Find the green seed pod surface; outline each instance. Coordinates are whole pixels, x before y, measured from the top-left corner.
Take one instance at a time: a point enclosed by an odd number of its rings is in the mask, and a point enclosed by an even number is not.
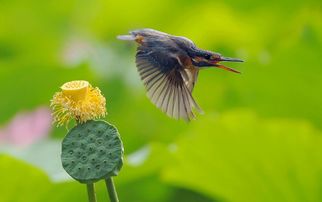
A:
[[[62,145],[62,151],[61,158],[63,167],[70,176],[81,183],[92,183],[102,179],[117,175],[123,164],[123,145],[118,132],[115,127],[104,121],[96,121],[92,120],[85,123],[79,124],[69,131],[63,140]]]

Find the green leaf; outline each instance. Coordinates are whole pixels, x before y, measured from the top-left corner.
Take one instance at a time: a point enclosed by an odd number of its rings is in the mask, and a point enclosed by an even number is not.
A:
[[[4,155],[0,155],[0,172],[1,170],[0,176],[1,182],[0,197],[0,201],[6,201],[4,202],[15,201],[39,201],[43,197],[43,193],[49,191],[51,185],[46,175],[40,171],[36,169],[17,160],[15,160],[9,157]],[[34,191],[31,190],[32,187]]]
[[[0,155],[0,176],[1,182],[0,197],[0,201],[7,202],[15,202],[19,201],[30,202],[40,202],[44,201],[51,202],[55,202],[59,201],[61,202],[76,201],[83,202],[87,201],[86,189],[84,185],[82,185],[77,182],[68,182],[55,184],[51,182],[47,176],[43,172],[38,169],[19,160],[13,159],[12,157],[5,155]],[[106,190],[101,188],[97,191],[102,192]]]
[[[321,181],[322,177],[322,135],[306,122],[282,120],[261,120],[252,113],[243,111],[235,111],[224,114],[220,117],[209,115],[192,124],[193,128],[177,144],[177,152],[173,153],[173,161],[164,172],[164,179],[170,183],[198,191],[214,198],[222,198],[228,201],[245,201],[249,202],[280,201],[322,201],[321,193],[322,187]]]

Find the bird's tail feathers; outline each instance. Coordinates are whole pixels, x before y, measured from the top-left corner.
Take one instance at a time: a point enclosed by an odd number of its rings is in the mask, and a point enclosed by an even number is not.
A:
[[[133,41],[137,38],[135,36],[131,35],[119,35],[118,34],[117,39],[122,40],[126,40]]]

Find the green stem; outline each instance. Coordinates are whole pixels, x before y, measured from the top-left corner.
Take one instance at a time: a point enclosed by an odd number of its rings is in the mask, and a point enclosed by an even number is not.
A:
[[[87,188],[88,198],[89,202],[95,202],[97,201],[96,198],[95,190],[94,185],[93,183],[87,183]]]
[[[105,179],[105,181],[108,193],[109,193],[110,202],[119,202],[116,190],[114,184],[113,180],[110,176],[110,178]]]

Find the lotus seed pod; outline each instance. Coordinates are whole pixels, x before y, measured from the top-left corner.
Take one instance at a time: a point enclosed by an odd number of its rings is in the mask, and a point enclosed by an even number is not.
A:
[[[62,152],[61,156],[62,164],[66,172],[72,177],[82,183],[92,183],[102,179],[117,175],[123,164],[123,146],[118,132],[115,127],[104,121],[95,121],[91,120],[81,124],[79,124],[69,131],[62,143]]]

